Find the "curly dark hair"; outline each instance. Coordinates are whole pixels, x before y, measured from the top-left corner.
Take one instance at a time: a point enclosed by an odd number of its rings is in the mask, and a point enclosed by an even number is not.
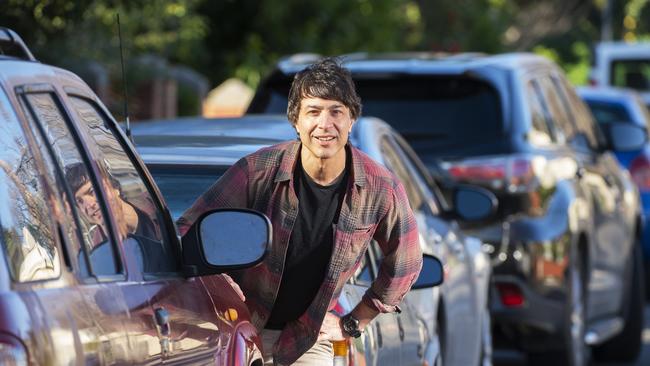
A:
[[[331,57],[327,57],[322,59],[299,72],[295,75],[292,84],[289,94],[288,102],[287,115],[290,122],[294,125],[297,123],[300,110],[300,104],[302,99],[306,97],[312,97],[338,101],[342,103],[350,110],[351,117],[354,121],[360,116],[362,107],[360,97],[357,95],[354,82],[348,69],[344,68],[341,64],[339,59]]]

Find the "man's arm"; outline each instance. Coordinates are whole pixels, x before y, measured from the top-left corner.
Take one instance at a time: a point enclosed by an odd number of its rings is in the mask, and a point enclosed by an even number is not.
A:
[[[218,208],[244,208],[248,207],[248,165],[246,158],[242,158],[225,172],[223,176],[220,178],[187,209],[177,221],[177,227],[180,235],[183,236],[200,216],[207,211]]]

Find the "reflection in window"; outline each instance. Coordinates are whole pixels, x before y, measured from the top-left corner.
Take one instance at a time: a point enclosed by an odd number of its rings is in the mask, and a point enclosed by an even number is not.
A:
[[[81,154],[59,108],[50,93],[41,93],[39,94],[29,94],[25,97],[33,109],[45,133],[45,138],[50,144],[56,158],[65,171],[65,179],[71,191],[76,208],[80,218],[80,223],[85,244],[88,252],[101,243],[109,241],[107,226],[102,214],[102,208],[96,190],[89,177],[88,169],[82,162]],[[110,252],[104,259],[107,263],[101,268],[110,268],[110,270],[99,271],[95,270],[95,275],[109,275],[118,273],[118,269],[114,250]],[[72,253],[72,258],[79,258],[78,264],[84,274],[86,265],[83,254],[79,253]]]
[[[22,282],[46,279],[58,277],[61,271],[58,251],[56,247],[54,227],[50,217],[51,195],[43,187],[35,161],[17,119],[5,94],[0,90],[0,162],[0,222],[2,226],[2,241],[11,275],[14,280]]]
[[[176,271],[175,255],[168,240],[163,240],[161,225],[162,220],[161,213],[155,204],[151,195],[135,167],[99,110],[87,100],[71,96],[73,109],[81,120],[80,127],[87,140],[96,142],[89,145],[90,152],[99,165],[101,177],[108,200],[117,223],[117,228],[122,240],[129,238],[136,239],[142,247],[133,250],[141,250],[144,254],[144,272],[169,272]],[[132,253],[128,255],[136,258],[138,253]],[[125,246],[124,249],[135,248],[134,246]]]

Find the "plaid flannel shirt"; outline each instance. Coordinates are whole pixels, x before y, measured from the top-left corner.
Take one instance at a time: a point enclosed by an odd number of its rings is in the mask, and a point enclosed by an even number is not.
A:
[[[375,238],[384,255],[377,277],[361,300],[382,313],[399,311],[398,305],[419,275],[422,259],[416,222],[403,187],[394,175],[362,152],[348,144],[346,148],[352,157],[352,170],[334,234],[334,240],[330,264],[318,293],[304,314],[298,319],[287,324],[273,350],[274,360],[282,364],[291,364],[309,349],[316,341],[326,312],[334,308],[344,285],[356,270],[370,242]],[[177,223],[182,236],[202,213],[215,208],[234,207],[255,209],[267,215],[273,226],[273,241],[269,253],[259,266],[229,273],[243,290],[253,323],[260,330],[264,327],[274,304],[281,281],[286,253],[294,223],[298,214],[298,200],[294,190],[293,174],[301,145],[299,141],[290,141],[262,149],[238,161],[181,216]]]

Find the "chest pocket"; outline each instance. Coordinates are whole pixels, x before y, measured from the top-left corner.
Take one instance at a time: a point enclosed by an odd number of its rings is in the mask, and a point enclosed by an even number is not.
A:
[[[375,226],[371,225],[357,228],[353,231],[350,243],[350,251],[348,252],[346,269],[357,263],[363,255],[368,246],[371,241],[374,234]]]

